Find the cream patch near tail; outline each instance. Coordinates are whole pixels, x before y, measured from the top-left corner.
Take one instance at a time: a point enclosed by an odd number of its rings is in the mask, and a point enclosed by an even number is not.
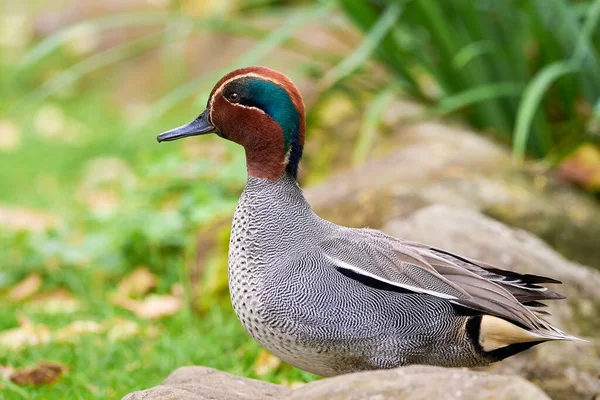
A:
[[[488,315],[484,315],[481,319],[479,337],[479,343],[482,349],[487,352],[493,351],[516,343],[537,342],[553,340],[553,338],[546,337],[524,329],[517,326],[503,319]]]

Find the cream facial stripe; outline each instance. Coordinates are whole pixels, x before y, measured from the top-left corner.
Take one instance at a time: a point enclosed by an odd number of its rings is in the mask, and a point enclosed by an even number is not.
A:
[[[245,74],[235,76],[225,81],[215,90],[213,94],[210,98],[208,104],[210,121],[212,121],[212,114],[213,110],[212,105],[213,99],[217,96],[221,94],[224,87],[231,82],[242,78],[249,77],[253,77],[272,82],[273,83],[283,88],[287,93],[287,90],[277,81],[254,72],[250,72]],[[259,111],[266,115],[266,114],[263,110],[256,107],[245,106],[238,103],[230,103],[236,106],[241,107],[249,109],[254,109]]]

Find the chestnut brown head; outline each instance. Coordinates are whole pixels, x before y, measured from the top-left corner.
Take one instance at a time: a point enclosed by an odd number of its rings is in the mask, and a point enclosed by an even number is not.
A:
[[[283,74],[265,67],[255,66],[234,70],[222,78],[214,87],[209,97],[206,110],[197,118],[188,124],[163,133],[157,137],[159,142],[179,139],[185,137],[213,133],[244,146],[246,153],[248,175],[255,177],[276,180],[286,172],[296,179],[304,143],[305,121],[303,100],[295,85]]]

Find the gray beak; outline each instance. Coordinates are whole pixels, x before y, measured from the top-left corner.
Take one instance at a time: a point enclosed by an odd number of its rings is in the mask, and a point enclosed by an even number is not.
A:
[[[216,132],[216,128],[208,122],[208,108],[197,118],[187,124],[162,133],[157,138],[158,142],[171,141],[191,136],[201,135]]]

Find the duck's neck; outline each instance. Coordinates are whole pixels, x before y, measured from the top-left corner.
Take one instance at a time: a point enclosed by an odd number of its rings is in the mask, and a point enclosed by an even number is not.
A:
[[[268,195],[272,197],[271,199],[265,199],[265,205],[267,206],[282,202],[291,205],[295,203],[302,204],[308,204],[305,199],[301,189],[294,176],[285,170],[277,179],[271,179],[255,176],[249,174],[244,193],[256,198]]]
[[[311,207],[305,199],[295,179],[290,175],[286,173],[275,181],[252,177],[248,178],[247,184],[237,206],[232,227],[232,239],[235,247],[239,237],[240,245],[247,254],[259,254],[263,257],[277,258],[282,257],[292,249],[308,245],[319,237],[315,231],[323,228],[323,221],[313,212]]]
[[[286,220],[292,221],[294,219],[302,217],[306,218],[313,215],[312,208],[305,199],[301,189],[292,175],[286,172],[277,179],[273,181],[266,179],[249,176],[246,187],[240,199],[238,206],[245,208],[259,219],[267,221]]]

